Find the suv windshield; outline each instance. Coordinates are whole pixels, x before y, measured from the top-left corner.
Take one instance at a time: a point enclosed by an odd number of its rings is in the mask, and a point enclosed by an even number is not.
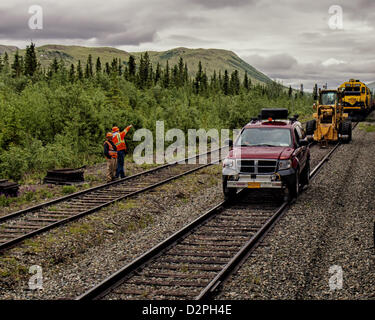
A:
[[[244,129],[239,137],[236,142],[235,146],[269,146],[274,147],[287,146],[291,146],[291,133],[289,129],[271,128],[251,128],[247,129]]]

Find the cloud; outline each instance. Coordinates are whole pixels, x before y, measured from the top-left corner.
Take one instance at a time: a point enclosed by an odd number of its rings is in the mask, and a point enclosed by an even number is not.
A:
[[[334,58],[330,58],[322,62],[322,65],[327,67],[328,66],[335,65],[346,64],[346,62],[342,60],[338,60]]]
[[[44,11],[44,29],[32,31],[26,26],[30,15],[27,7],[35,2],[28,0],[2,0],[0,4],[0,43],[21,45],[25,46],[32,40],[38,45],[49,43],[107,46],[113,46],[129,51],[158,50],[166,50],[176,47],[190,47],[215,48],[232,50],[249,63],[271,77],[279,79],[285,84],[297,87],[304,82],[306,89],[316,83],[339,83],[350,78],[375,81],[375,64],[374,57],[375,45],[373,38],[375,27],[375,0],[339,0],[335,3],[343,7],[343,30],[330,30],[328,23],[330,16],[328,9],[332,4],[322,0],[309,1],[291,0],[273,1],[269,0],[127,0],[122,2],[113,0],[67,0],[62,1],[38,0]]]
[[[205,8],[214,9],[232,7],[242,7],[246,6],[253,5],[259,2],[259,0],[191,0],[188,2],[193,3]],[[184,1],[185,3],[186,5],[186,1]]]
[[[292,68],[293,66],[297,64],[297,60],[293,57],[287,54],[278,54],[267,57],[265,57],[258,55],[254,55],[244,58],[248,63],[252,65],[261,70],[272,70],[276,72],[279,71],[288,70]]]

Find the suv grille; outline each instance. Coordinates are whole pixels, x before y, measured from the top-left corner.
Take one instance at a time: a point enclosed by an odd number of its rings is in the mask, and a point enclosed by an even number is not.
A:
[[[237,163],[240,172],[247,173],[260,174],[273,173],[277,171],[277,161],[273,160],[238,160]]]

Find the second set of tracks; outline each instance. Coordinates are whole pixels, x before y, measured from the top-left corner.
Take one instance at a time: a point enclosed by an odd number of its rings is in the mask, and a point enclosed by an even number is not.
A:
[[[161,185],[209,166],[219,161],[222,149],[218,149],[211,152],[184,159],[179,162],[163,165],[150,170],[109,183],[85,190],[38,205],[0,217],[0,251],[14,246],[20,243],[24,240],[35,236],[64,224],[100,210],[114,203],[147,191],[157,187]],[[188,164],[194,159],[197,164]],[[183,161],[186,164],[179,164]]]

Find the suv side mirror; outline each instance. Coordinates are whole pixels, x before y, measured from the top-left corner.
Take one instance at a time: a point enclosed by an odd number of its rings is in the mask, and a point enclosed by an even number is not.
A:
[[[299,142],[299,146],[307,146],[309,143],[310,142],[306,139],[301,139]]]
[[[226,139],[224,142],[225,146],[227,146],[232,147],[233,145],[233,140],[229,139]]]

